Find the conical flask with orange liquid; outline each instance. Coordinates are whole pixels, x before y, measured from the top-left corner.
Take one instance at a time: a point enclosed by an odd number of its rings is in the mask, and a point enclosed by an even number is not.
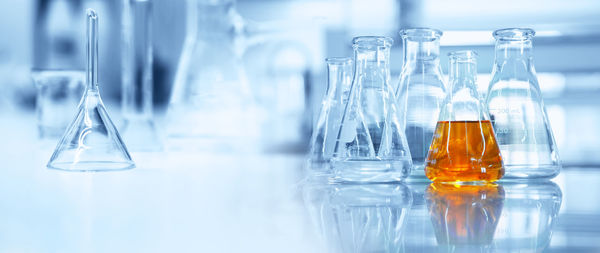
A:
[[[487,109],[480,99],[476,87],[477,64],[476,60],[477,54],[473,51],[454,51],[448,54],[450,59],[449,88],[443,105],[441,109],[437,124],[425,164],[425,174],[431,180],[437,182],[489,182],[499,180],[504,174],[504,169],[499,147],[497,143]]]

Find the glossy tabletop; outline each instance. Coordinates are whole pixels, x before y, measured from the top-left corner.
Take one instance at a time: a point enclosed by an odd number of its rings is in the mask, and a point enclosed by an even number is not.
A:
[[[200,152],[132,153],[138,167],[130,171],[93,173],[65,172],[46,169],[45,165],[54,147],[38,140],[32,114],[20,116],[1,114],[0,139],[0,154],[0,252],[600,252],[600,168],[565,168],[559,176],[551,181],[516,183],[501,182],[495,185],[475,187],[445,187],[424,182],[391,184],[349,185],[332,185],[317,177],[309,177],[303,172],[303,155],[263,154],[231,154]]]

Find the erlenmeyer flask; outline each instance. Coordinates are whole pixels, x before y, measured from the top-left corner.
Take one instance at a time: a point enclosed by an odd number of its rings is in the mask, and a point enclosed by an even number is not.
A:
[[[495,52],[495,63],[486,101],[506,168],[506,178],[551,178],[557,175],[560,171],[561,166],[556,145],[551,128],[548,121],[533,63],[532,48],[532,38],[535,33],[532,29],[509,28],[495,31],[493,35],[496,39]]]
[[[389,55],[391,46],[393,42],[391,38],[375,36],[354,37],[353,42],[355,65],[353,81],[348,103],[345,108],[332,160],[332,166],[335,179],[341,181],[374,182],[397,181],[409,175],[412,162],[404,133],[402,131],[396,104],[396,99],[389,81]]]
[[[323,100],[321,109],[315,130],[311,139],[311,150],[309,156],[309,163],[315,165],[322,165],[329,162],[333,154],[341,123],[341,120],[348,98],[352,81],[352,72],[353,62],[351,58],[347,57],[326,58],[328,79],[326,94]]]
[[[131,169],[135,166],[117,130],[106,111],[101,99],[98,87],[98,18],[94,10],[88,8],[87,13],[87,86],[82,99],[75,119],[67,129],[57,146],[47,166],[47,168],[74,171],[98,171]]]
[[[476,84],[477,69],[476,64],[476,53],[472,51],[458,51],[449,53],[450,63],[449,89],[440,113],[434,136],[431,144],[425,166],[426,176],[433,181],[445,182],[494,181],[501,178],[504,172],[500,151],[495,139],[488,112],[477,93]]]
[[[501,216],[505,198],[505,193],[503,187],[495,184],[472,185],[437,184],[433,182],[428,188],[426,192],[427,205],[429,210],[439,249],[447,249],[447,252],[492,252],[494,235]]]
[[[398,104],[404,123],[403,127],[410,151],[413,163],[410,178],[425,178],[424,164],[442,103],[445,97],[445,85],[442,76],[442,71],[439,62],[440,39],[442,32],[438,30],[425,28],[417,28],[400,31],[403,39],[404,55],[404,61],[397,92]]]
[[[153,77],[152,70],[153,56],[151,20],[152,18],[152,8],[153,1],[149,0],[123,0],[122,31],[122,46],[121,50],[122,58],[122,109],[124,120],[125,121],[121,131],[123,137],[128,143],[130,150],[135,151],[157,151],[161,149],[160,139],[153,118],[153,105],[152,101],[153,87]]]
[[[175,82],[168,110],[168,121],[167,130],[169,147],[173,149],[185,149],[238,150],[245,147],[256,147],[251,145],[246,145],[244,141],[258,136],[259,130],[259,122],[256,114],[255,105],[247,81],[241,58],[239,19],[234,7],[234,0],[201,0],[189,2],[198,5],[190,7],[197,9],[197,20],[189,22],[189,28],[187,37],[175,78]]]

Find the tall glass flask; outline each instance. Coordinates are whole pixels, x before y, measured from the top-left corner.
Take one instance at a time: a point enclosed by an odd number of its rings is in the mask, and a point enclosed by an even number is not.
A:
[[[326,94],[323,100],[319,116],[316,127],[311,139],[311,149],[309,157],[311,164],[316,165],[318,164],[323,165],[330,160],[334,152],[337,136],[339,132],[342,117],[348,98],[352,81],[352,74],[353,60],[348,57],[335,57],[326,59],[327,67],[327,87]]]
[[[494,36],[496,40],[495,49],[495,61],[486,101],[504,160],[506,168],[506,178],[552,178],[559,173],[561,166],[556,144],[547,116],[533,63],[532,46],[532,38],[535,33],[532,29],[509,28],[495,31]]]
[[[355,69],[349,100],[345,108],[332,161],[333,172],[337,180],[343,181],[376,182],[397,181],[409,175],[412,162],[409,149],[402,129],[396,104],[396,98],[390,85],[389,60],[390,49],[393,42],[391,38],[375,36],[354,37],[353,41]]]
[[[152,17],[152,0],[123,0],[123,10],[122,51],[122,110],[125,122],[121,132],[123,137],[127,141],[131,151],[153,151],[160,150],[161,146],[159,138],[153,118],[153,105],[152,101],[153,87],[153,76],[152,71],[153,55],[151,23]]]
[[[259,131],[259,122],[255,113],[254,101],[247,83],[245,72],[241,61],[240,32],[240,24],[233,0],[199,0],[190,2],[197,6],[192,6],[197,12],[193,16],[198,20],[190,21],[188,33],[176,75],[168,112],[167,132],[169,139],[169,147],[176,149],[206,149],[224,151],[252,146],[244,144],[244,140],[257,136]]]
[[[487,109],[481,100],[476,88],[477,67],[476,62],[476,53],[472,51],[458,51],[449,53],[450,63],[449,89],[440,113],[436,128],[425,164],[425,172],[427,177],[433,181],[440,182],[488,182],[500,179],[504,173],[501,154],[497,143]]]
[[[403,40],[404,54],[404,61],[397,92],[398,104],[404,123],[403,127],[413,161],[413,167],[410,178],[425,178],[424,163],[433,135],[440,109],[445,96],[445,86],[439,61],[440,39],[442,32],[438,30],[425,28],[416,28],[414,29],[406,29],[400,32]]]

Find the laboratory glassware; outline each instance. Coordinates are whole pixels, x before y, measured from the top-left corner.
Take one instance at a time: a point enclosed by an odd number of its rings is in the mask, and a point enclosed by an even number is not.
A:
[[[328,252],[400,252],[403,247],[402,243],[405,221],[408,216],[413,201],[410,189],[399,182],[394,184],[316,184],[304,187],[304,201],[309,210],[310,215],[326,244]]]
[[[403,128],[410,149],[413,165],[409,178],[425,179],[424,164],[433,135],[437,120],[445,95],[446,88],[442,76],[443,75],[439,61],[440,39],[442,32],[436,29],[422,28],[404,29],[400,32],[403,42],[404,61],[396,94],[401,117],[403,117]]]
[[[193,1],[196,12],[196,22],[190,21],[187,37],[177,71],[168,110],[167,125],[168,145],[170,149],[240,150],[250,146],[255,149],[256,145],[248,145],[245,141],[257,136],[259,132],[259,120],[256,114],[254,100],[250,91],[241,58],[241,34],[233,0],[207,1]]]
[[[105,171],[130,169],[136,167],[130,155],[117,130],[110,118],[102,102],[98,87],[98,16],[94,10],[88,8],[87,13],[87,82],[86,89],[80,102],[77,115],[64,134],[47,165],[47,168],[71,171]]]
[[[123,0],[122,33],[122,46],[121,50],[122,58],[122,111],[124,118],[124,125],[121,130],[122,137],[126,140],[131,151],[159,151],[161,148],[161,142],[153,117],[153,105],[152,101],[153,87],[153,70],[152,21],[152,11],[153,1],[149,0]]]
[[[353,62],[351,58],[347,57],[335,57],[326,59],[327,67],[327,87],[325,96],[322,103],[320,112],[316,127],[312,134],[309,157],[310,164],[323,164],[329,162],[333,154],[337,137],[341,124],[341,120],[348,98],[352,81],[352,74]]]
[[[76,114],[78,104],[81,99],[84,89],[85,72],[74,70],[33,70],[32,75],[37,90],[36,103],[36,114],[39,136],[42,139],[59,139],[65,131],[72,119],[72,115]]]
[[[503,156],[507,179],[540,178],[552,178],[560,172],[561,165],[554,137],[547,116],[533,63],[532,40],[535,33],[532,29],[509,28],[497,30],[493,33],[496,40],[495,49],[495,61],[486,101],[499,146]]]
[[[332,167],[335,180],[339,181],[360,182],[383,182],[400,180],[409,175],[412,164],[410,153],[404,133],[401,128],[401,122],[396,103],[396,98],[390,84],[389,61],[390,49],[394,40],[388,37],[376,36],[363,36],[353,38],[354,58],[355,65],[353,81],[348,102],[345,107],[332,161]]]
[[[426,191],[426,200],[437,241],[438,249],[445,249],[443,252],[492,252],[494,236],[502,213],[505,200],[505,192],[502,186],[493,184],[475,185],[456,185],[450,184],[432,183]]]
[[[439,115],[438,121],[426,161],[425,175],[433,181],[446,182],[475,182],[494,181],[499,179],[503,176],[504,172],[500,150],[496,141],[488,112],[476,89],[477,64],[476,60],[477,54],[473,51],[466,50],[448,53],[450,59],[449,88]]]
[[[562,193],[560,187],[553,182],[549,181],[532,181],[530,182],[505,182],[501,183],[505,192],[505,198],[503,212],[503,217],[498,223],[494,241],[494,252],[542,252],[549,246],[552,235],[552,231],[557,222],[559,212],[562,200]]]

